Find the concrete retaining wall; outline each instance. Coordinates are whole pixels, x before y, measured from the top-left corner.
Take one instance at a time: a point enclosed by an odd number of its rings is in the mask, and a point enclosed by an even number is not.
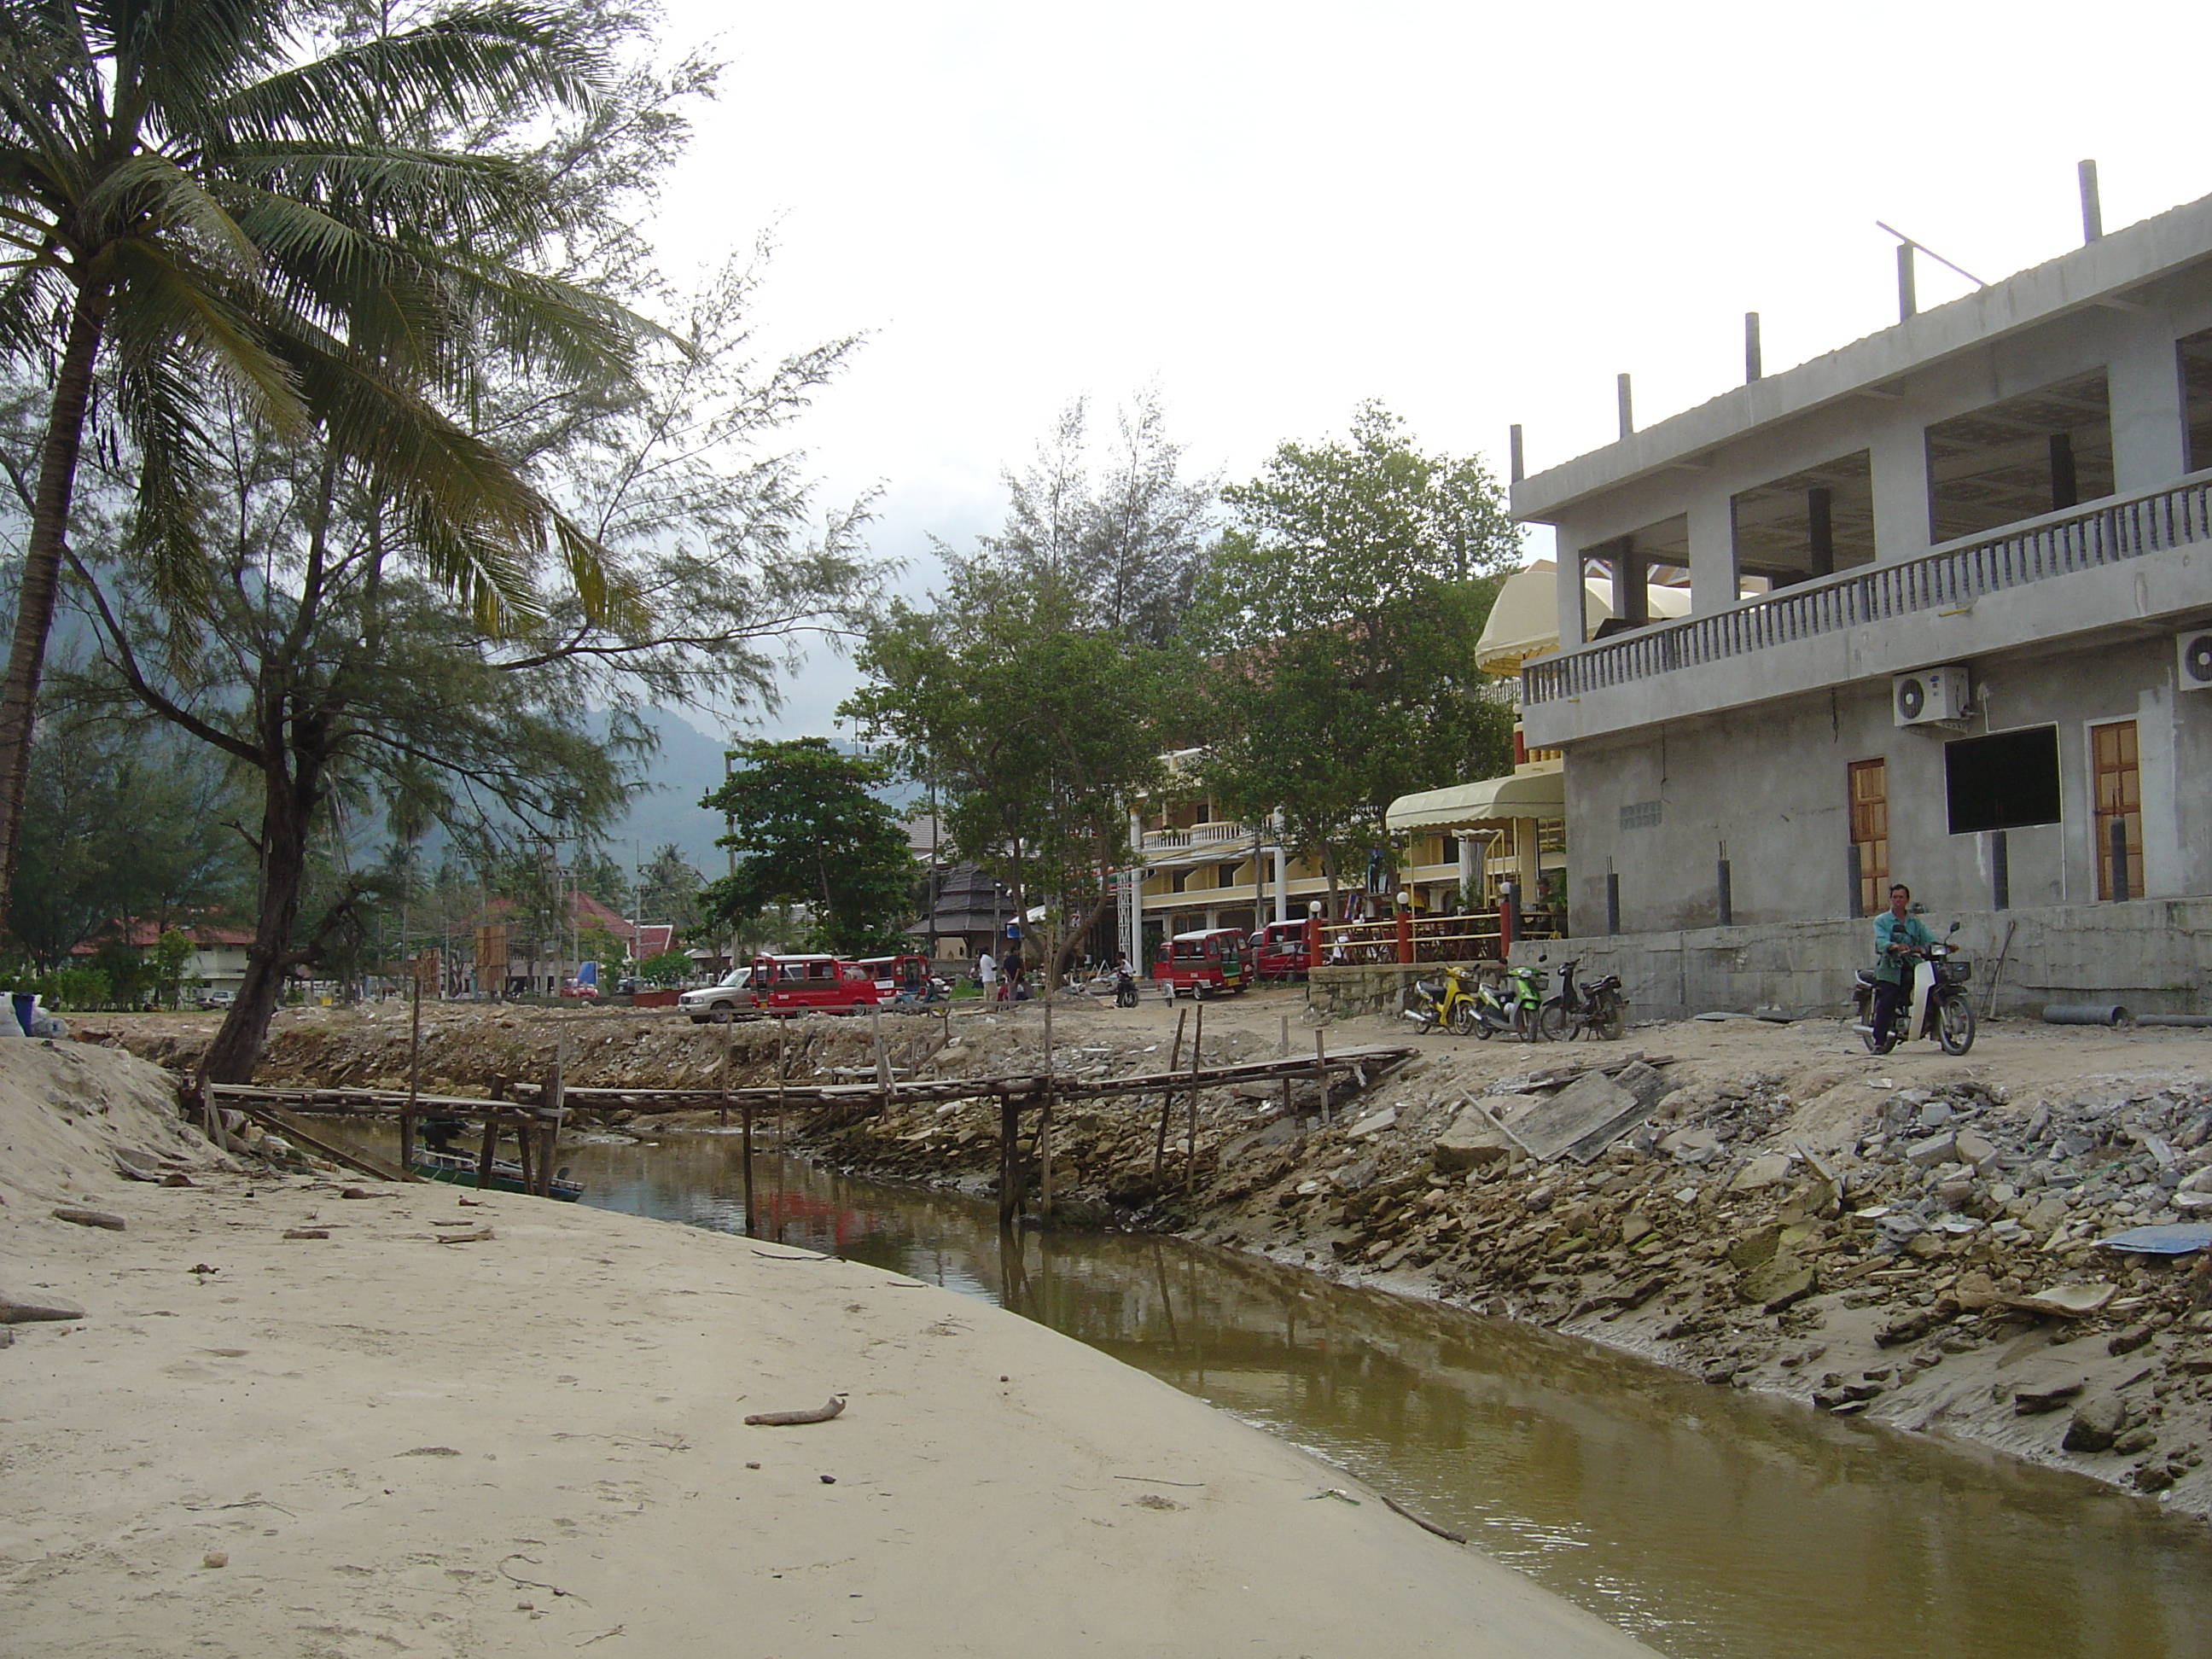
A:
[[[1999,1012],[2034,1015],[2049,1002],[2118,1001],[2137,1012],[2212,1012],[2212,896],[1966,913],[1954,940],[1972,962],[1975,1006],[1987,1008],[1990,979],[2010,932],[1995,1001]],[[1854,973],[1874,961],[1871,921],[1842,920],[1527,942],[1514,948],[1513,962],[1553,969],[1563,959],[1577,959],[1584,981],[1613,972],[1621,976],[1632,1018],[1685,1018],[1704,1012],[1775,1008],[1797,1014],[1849,1012]],[[1937,911],[1922,918],[1941,937],[1954,918]],[[1339,974],[1383,972],[1370,969],[1328,970]]]

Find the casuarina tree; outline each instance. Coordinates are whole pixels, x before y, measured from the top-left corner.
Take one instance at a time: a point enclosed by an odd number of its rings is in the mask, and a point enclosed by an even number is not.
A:
[[[528,550],[560,545],[587,587],[598,580],[590,538],[569,529],[499,449],[451,417],[473,341],[490,338],[575,371],[618,377],[634,332],[624,312],[511,257],[555,227],[556,190],[543,169],[514,155],[442,147],[425,136],[586,100],[604,67],[568,12],[518,0],[450,7],[395,28],[386,7],[360,27],[325,0],[0,0],[0,355],[49,382],[7,670],[0,689],[0,907],[14,871],[33,722],[87,439],[133,478],[130,550],[182,628],[212,577],[202,556],[198,493],[220,465],[210,410],[238,411],[286,441],[315,445],[356,466],[409,526],[432,568],[488,618],[531,608]]]

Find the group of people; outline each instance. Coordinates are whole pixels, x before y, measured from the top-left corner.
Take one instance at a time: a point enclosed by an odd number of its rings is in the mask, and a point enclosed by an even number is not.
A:
[[[1002,957],[996,957],[987,949],[979,954],[975,964],[975,977],[986,1000],[1006,1001],[1027,1000],[1030,996],[1026,966],[1018,944],[1010,945]]]

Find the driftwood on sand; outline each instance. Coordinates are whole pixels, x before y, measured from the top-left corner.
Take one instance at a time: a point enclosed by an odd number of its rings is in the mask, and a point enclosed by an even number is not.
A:
[[[826,1422],[838,1416],[845,1407],[846,1395],[834,1395],[823,1407],[811,1409],[763,1413],[749,1415],[743,1420],[749,1425],[784,1426]]]

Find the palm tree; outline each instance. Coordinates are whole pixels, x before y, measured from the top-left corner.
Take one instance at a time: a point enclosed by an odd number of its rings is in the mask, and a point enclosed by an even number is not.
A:
[[[398,30],[380,24],[333,37],[317,0],[0,0],[0,355],[45,373],[52,387],[36,474],[21,482],[31,507],[9,659],[0,692],[0,927],[15,861],[29,742],[87,434],[136,471],[130,550],[184,614],[207,580],[195,526],[216,412],[239,410],[279,435],[315,443],[397,507],[439,577],[465,593],[483,618],[530,612],[538,556],[556,544],[588,599],[606,591],[595,552],[505,459],[446,411],[467,393],[475,353],[486,349],[545,362],[568,375],[623,377],[639,325],[617,305],[529,270],[528,257],[557,227],[552,184],[526,162],[440,147],[424,136],[591,99],[604,65],[559,10],[520,0],[456,7]]]

